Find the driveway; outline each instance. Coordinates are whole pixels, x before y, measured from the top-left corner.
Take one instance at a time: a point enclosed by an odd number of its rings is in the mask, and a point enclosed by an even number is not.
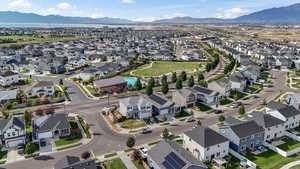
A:
[[[9,151],[8,149],[7,159],[7,163],[11,163],[14,162],[21,160],[25,159],[24,158],[24,156],[19,154],[18,151],[20,150],[16,149],[10,149]]]

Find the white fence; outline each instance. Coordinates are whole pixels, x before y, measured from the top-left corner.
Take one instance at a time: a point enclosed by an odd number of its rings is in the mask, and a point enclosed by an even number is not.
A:
[[[265,146],[272,150],[285,157],[289,157],[288,156],[287,152],[284,151],[275,146],[274,146],[271,144],[265,142],[264,145]]]
[[[300,142],[300,137],[292,133],[285,131],[285,133],[284,134],[289,137],[295,140]]]
[[[265,141],[264,146],[265,146],[274,151],[285,157],[288,157],[298,153],[300,153],[300,147],[294,149],[289,151],[285,151],[273,145],[266,142]],[[287,132],[285,133],[286,135],[287,136],[297,141],[298,141],[299,137],[293,134]]]
[[[249,168],[256,169],[256,164],[251,161],[237,152],[231,149],[229,149],[229,153],[236,157],[237,158],[241,160],[246,160],[247,165],[251,167]]]

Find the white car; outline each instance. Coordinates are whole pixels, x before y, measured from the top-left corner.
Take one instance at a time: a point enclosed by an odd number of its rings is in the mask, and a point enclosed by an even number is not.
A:
[[[147,149],[144,147],[142,147],[142,149],[141,147],[139,151],[141,155],[145,158],[147,157],[148,149]]]

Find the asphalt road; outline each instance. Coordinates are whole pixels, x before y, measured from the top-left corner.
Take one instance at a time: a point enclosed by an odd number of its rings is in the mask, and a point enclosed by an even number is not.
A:
[[[75,149],[52,153],[47,156],[43,156],[36,159],[29,159],[4,165],[1,169],[52,169],[56,161],[67,155],[79,155],[83,152],[88,150],[93,151],[95,155],[100,155],[115,151],[121,150],[126,148],[126,141],[129,135],[117,133],[110,129],[100,114],[101,109],[107,106],[107,100],[92,100],[84,96],[76,85],[65,81],[65,83],[70,89],[72,99],[72,103],[64,107],[66,112],[78,113],[86,119],[91,126],[91,129],[93,133],[93,139],[87,144]],[[273,87],[265,90],[258,94],[257,98],[253,98],[243,102],[247,111],[249,111],[259,106],[264,99],[268,101],[273,99],[281,92],[294,92],[298,90],[288,88],[286,85],[286,72],[272,71],[273,78],[275,76]],[[145,135],[141,135],[139,134],[135,135],[138,145],[144,144],[160,138],[162,128],[157,128],[152,133]],[[190,128],[196,124],[190,123],[181,122],[175,126],[167,126],[173,133],[178,134],[190,129]],[[201,120],[203,125],[210,126],[218,122],[218,115],[210,114]],[[231,109],[224,112],[225,116],[237,115],[237,110]],[[58,83],[60,78],[52,78],[46,77],[46,78]],[[117,100],[113,99],[112,98],[111,103],[117,103]],[[64,111],[63,107],[57,111]],[[45,77],[36,77],[41,80]]]

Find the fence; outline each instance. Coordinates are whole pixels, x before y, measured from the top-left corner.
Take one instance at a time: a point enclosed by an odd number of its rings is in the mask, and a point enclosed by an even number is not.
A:
[[[292,138],[292,139],[300,142],[300,137],[294,134],[287,131],[286,130],[284,134],[289,137]]]
[[[247,165],[251,167],[250,168],[256,169],[256,164],[248,159],[237,152],[231,149],[229,149],[229,153],[231,154],[242,161],[246,161]]]

